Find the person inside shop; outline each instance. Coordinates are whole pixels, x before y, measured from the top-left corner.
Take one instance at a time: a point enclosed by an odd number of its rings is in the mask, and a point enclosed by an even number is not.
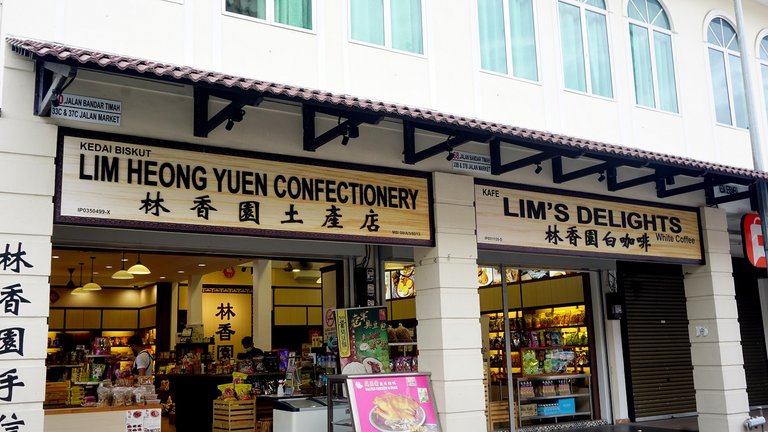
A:
[[[257,357],[262,357],[265,355],[261,349],[254,347],[253,340],[251,336],[247,336],[242,338],[241,343],[246,352],[242,353],[238,353],[237,358],[238,360],[242,360],[253,359]]]
[[[154,360],[150,352],[146,348],[146,347],[140,335],[134,335],[129,338],[128,344],[135,357],[132,369],[133,376],[150,376],[153,372],[153,364]]]

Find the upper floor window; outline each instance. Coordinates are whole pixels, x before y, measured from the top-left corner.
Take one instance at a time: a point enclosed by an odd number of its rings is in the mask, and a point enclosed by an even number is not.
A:
[[[717,122],[744,128],[748,127],[745,93],[743,82],[738,37],[734,29],[727,21],[720,17],[715,17],[708,25],[707,35],[709,62]]]
[[[481,67],[485,70],[506,74],[535,81],[538,79],[534,17],[532,0],[478,0],[479,37],[480,41]]]
[[[633,65],[636,100],[636,104],[671,112],[678,112],[678,106],[673,56],[671,27],[667,16],[663,8],[657,0],[630,0],[628,7],[630,38]]]
[[[766,110],[768,113],[768,35],[761,40],[759,48],[760,67],[762,82],[764,101],[766,105]]]
[[[608,41],[606,9],[604,0],[559,0],[559,16],[564,79],[566,88],[611,98],[613,97],[611,67]]]
[[[422,15],[422,0],[350,0],[351,32],[351,39],[362,42],[378,45],[397,50],[423,54]]]
[[[312,11],[312,0],[225,0],[225,11],[247,16],[258,19],[294,27],[312,30],[313,26]]]

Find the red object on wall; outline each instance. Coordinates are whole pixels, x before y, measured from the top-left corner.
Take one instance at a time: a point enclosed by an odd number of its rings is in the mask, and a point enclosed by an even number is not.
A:
[[[747,213],[742,218],[742,240],[745,256],[753,266],[760,268],[766,268],[766,261],[764,243],[761,229],[761,221],[759,215],[755,213]]]

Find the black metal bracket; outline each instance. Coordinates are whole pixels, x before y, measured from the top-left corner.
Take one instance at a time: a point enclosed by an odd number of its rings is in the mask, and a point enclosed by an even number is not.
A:
[[[553,182],[558,184],[578,179],[592,174],[605,173],[610,168],[615,166],[615,163],[606,161],[592,166],[565,173],[563,171],[562,156],[557,156],[551,160],[553,176]]]
[[[303,104],[302,109],[303,131],[303,150],[313,152],[324,145],[339,137],[342,137],[342,144],[347,145],[349,138],[359,138],[359,126],[364,123],[371,124],[378,124],[383,118],[383,116],[372,115],[326,109],[320,107]],[[339,119],[345,118],[345,120],[337,125],[318,136],[316,134],[315,117],[318,112],[339,117]]]
[[[499,175],[532,165],[537,165],[544,161],[564,156],[577,158],[582,155],[580,152],[559,150],[556,152],[543,150],[536,154],[532,155],[510,162],[502,163],[501,158],[501,148],[502,140],[497,137],[490,140],[491,173],[494,175]],[[515,142],[510,142],[510,144],[519,146],[528,147],[527,145]]]
[[[487,142],[491,137],[490,135],[473,133],[452,129],[442,128],[424,124],[417,124],[413,122],[403,121],[404,159],[404,163],[412,165],[444,152],[450,152],[460,146],[469,142]],[[420,129],[449,136],[446,140],[439,143],[418,151],[416,149],[416,139],[415,135],[416,129]]]
[[[225,121],[229,121],[225,129],[231,130],[234,123],[241,121],[245,113],[243,109],[246,106],[257,106],[263,101],[263,97],[259,96],[251,96],[221,91],[207,89],[195,86],[193,90],[194,102],[194,136],[199,137],[208,137],[208,135]],[[211,96],[230,101],[230,103],[209,119],[209,109],[208,111],[209,100]]]
[[[714,187],[735,182],[733,178],[728,178],[717,175],[705,175],[702,182],[670,189],[667,188],[669,182],[662,178],[657,179],[656,191],[659,198],[664,198],[697,191],[701,190],[705,190],[705,196],[707,190],[710,190]]]
[[[36,63],[35,86],[35,95],[34,114],[38,116],[50,116],[50,112],[51,106],[57,106],[59,97],[63,92],[63,90],[73,82],[77,74],[77,68],[57,63],[52,63],[39,60]]]

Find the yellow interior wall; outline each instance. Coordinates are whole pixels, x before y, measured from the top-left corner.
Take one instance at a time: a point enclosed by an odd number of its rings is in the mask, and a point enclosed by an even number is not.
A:
[[[415,296],[410,298],[389,301],[389,319],[392,320],[416,319],[416,307]]]
[[[293,288],[287,289],[275,288],[273,292],[275,305],[309,305],[322,306],[322,291],[318,289],[299,289]]]
[[[235,267],[235,273],[232,278],[226,278],[222,270],[217,270],[204,275],[202,279],[203,284],[220,285],[253,285],[253,277],[250,267]],[[245,271],[241,270],[245,269]]]
[[[321,285],[312,280],[298,280],[294,279],[293,272],[287,272],[281,269],[272,269],[272,285],[277,287],[281,286],[298,287],[315,287],[319,288]]]
[[[140,307],[140,290],[130,289],[105,289],[87,294],[77,295],[71,295],[71,290],[64,288],[53,288],[53,290],[59,294],[59,299],[50,306],[55,307],[77,308],[88,307],[111,307],[134,308]]]
[[[508,284],[508,299],[509,309],[521,309],[521,285],[522,287],[522,305],[527,308],[560,304],[584,303],[583,282],[583,275],[574,276],[519,283]],[[480,305],[481,314],[493,311],[499,311],[503,309],[500,285],[492,287],[479,289]]]
[[[307,325],[307,307],[288,306],[290,307],[275,307],[274,312],[274,325]]]
[[[143,307],[155,305],[157,302],[157,288],[156,284],[139,290],[139,302],[138,307]]]
[[[215,354],[217,345],[232,345],[236,354],[244,351],[240,341],[244,336],[251,336],[252,328],[252,298],[251,293],[208,293],[204,292],[202,296],[203,319],[204,333],[206,337],[214,336],[215,345],[212,349]],[[219,329],[219,324],[231,323],[231,329],[235,331],[229,341],[221,341],[220,336],[216,333]],[[227,319],[216,315],[219,311],[218,306],[230,304],[235,315]]]
[[[188,286],[185,281],[182,285],[180,282],[178,289],[178,310],[188,310]]]

